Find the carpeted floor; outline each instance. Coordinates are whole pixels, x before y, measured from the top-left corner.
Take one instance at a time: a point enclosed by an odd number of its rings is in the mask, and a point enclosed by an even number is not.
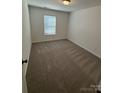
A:
[[[28,93],[95,93],[93,89],[89,88],[92,86],[98,84],[101,77],[101,62],[99,58],[93,55],[87,51],[82,48],[81,48],[68,40],[58,40],[56,41],[52,41],[40,43],[36,43],[32,45],[31,53],[28,67],[26,76],[28,91]]]

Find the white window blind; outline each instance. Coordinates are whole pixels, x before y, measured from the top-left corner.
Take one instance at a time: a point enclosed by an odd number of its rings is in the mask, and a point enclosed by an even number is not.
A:
[[[47,35],[55,35],[56,33],[56,17],[55,16],[51,16],[45,15],[44,18],[44,34]]]

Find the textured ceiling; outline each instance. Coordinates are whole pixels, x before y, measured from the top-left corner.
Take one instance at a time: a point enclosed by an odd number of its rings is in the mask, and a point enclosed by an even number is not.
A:
[[[101,4],[101,0],[71,0],[71,4],[67,6],[63,5],[62,0],[29,0],[29,5],[38,7],[51,9],[56,10],[68,12],[70,12],[78,10],[87,8],[99,5]]]

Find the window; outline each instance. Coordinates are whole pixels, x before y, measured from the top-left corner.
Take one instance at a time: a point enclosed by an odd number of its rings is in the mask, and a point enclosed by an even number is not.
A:
[[[44,35],[55,35],[56,33],[56,17],[55,16],[51,16],[45,15],[44,18]]]

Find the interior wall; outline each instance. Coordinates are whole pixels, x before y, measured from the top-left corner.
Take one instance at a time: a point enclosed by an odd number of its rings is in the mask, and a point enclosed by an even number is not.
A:
[[[95,6],[97,7],[93,7],[85,9],[84,9],[77,11],[71,13],[70,15],[69,22],[69,26],[68,39],[85,49],[99,57],[101,57],[101,6]]]
[[[31,25],[32,40],[33,44],[35,42],[39,42],[53,40],[63,39],[67,38],[68,23],[69,17],[69,13],[65,12],[63,12],[51,10],[39,8],[37,7],[29,6],[29,10]],[[57,21],[56,28],[56,35],[44,35],[44,15],[49,15],[56,16],[56,23]]]

